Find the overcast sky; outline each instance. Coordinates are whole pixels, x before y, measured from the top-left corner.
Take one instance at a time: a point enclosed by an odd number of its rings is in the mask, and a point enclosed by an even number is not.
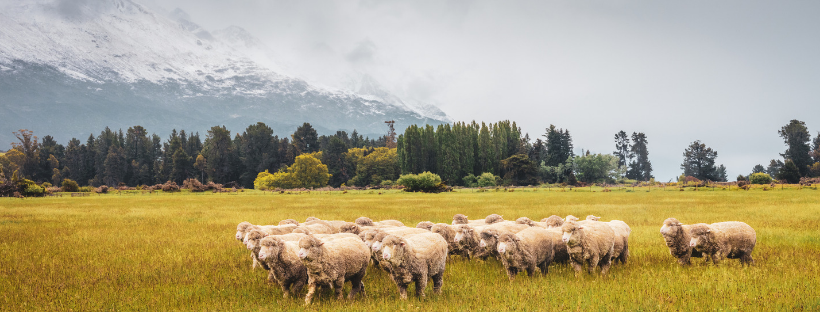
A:
[[[786,148],[776,131],[792,119],[805,120],[814,137],[820,128],[820,1],[382,1],[164,0],[160,3],[167,11],[178,7],[188,12],[192,20],[210,31],[236,25],[248,30],[277,52],[283,63],[304,72],[326,72],[329,77],[345,71],[367,72],[398,95],[438,105],[455,120],[482,121],[513,120],[534,139],[551,124],[571,130],[577,152],[583,149],[610,154],[614,149],[613,137],[618,130],[644,132],[648,136],[650,156],[658,180],[667,181],[680,174],[681,153],[690,142],[698,139],[719,152],[717,162],[727,165],[731,181],[739,174],[748,174],[756,163],[766,164]]]

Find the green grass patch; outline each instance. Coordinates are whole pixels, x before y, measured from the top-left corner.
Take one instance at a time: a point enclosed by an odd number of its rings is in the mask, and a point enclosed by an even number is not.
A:
[[[0,198],[0,310],[264,310],[285,311],[302,309],[303,299],[283,299],[279,287],[266,281],[266,272],[251,269],[249,253],[234,237],[236,224],[244,220],[257,224],[275,224],[288,217],[302,221],[309,217],[352,220],[360,216],[382,219],[397,219],[410,226],[425,220],[450,223],[453,214],[462,213],[476,219],[496,212],[511,221],[523,215],[536,220],[552,215],[601,216],[602,220],[621,219],[632,227],[630,263],[614,266],[606,278],[587,275],[577,280],[570,267],[553,265],[548,275],[529,278],[523,275],[509,283],[500,261],[467,261],[454,257],[448,261],[442,296],[435,296],[430,283],[427,299],[402,301],[386,273],[370,268],[365,282],[368,297],[336,302],[328,292],[318,296],[309,310],[397,311],[402,310],[593,310],[622,311],[689,310],[820,310],[820,200],[820,193],[812,188],[739,191],[735,189],[691,189],[625,188],[602,192],[601,188],[555,189],[517,189],[513,192],[462,190],[453,193],[429,194],[382,191],[319,192],[278,194],[254,191],[225,194],[201,193],[158,193],[126,192],[84,197]],[[728,260],[715,267],[696,258],[692,267],[682,269],[670,255],[658,230],[665,218],[673,216],[684,222],[744,221],[757,230],[758,243],[753,255],[757,265],[743,269],[736,260]]]

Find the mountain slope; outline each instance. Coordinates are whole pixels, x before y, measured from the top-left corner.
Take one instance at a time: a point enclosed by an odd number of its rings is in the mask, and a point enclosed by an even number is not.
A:
[[[279,67],[259,41],[238,27],[210,33],[189,20],[183,11],[175,11],[168,17],[157,14],[129,0],[105,0],[78,2],[66,9],[63,1],[29,0],[6,5],[0,12],[0,144],[12,142],[11,132],[25,127],[40,135],[51,134],[61,141],[98,132],[104,127],[125,128],[138,124],[162,135],[174,128],[203,132],[214,125],[225,125],[234,132],[240,132],[248,125],[259,121],[266,122],[281,136],[291,133],[301,122],[310,122],[322,133],[357,129],[360,133],[379,135],[385,132],[384,120],[397,120],[397,130],[414,123],[439,123],[448,119],[444,114],[426,114],[385,96],[360,95],[351,91],[329,90],[315,87],[305,81],[278,73]]]

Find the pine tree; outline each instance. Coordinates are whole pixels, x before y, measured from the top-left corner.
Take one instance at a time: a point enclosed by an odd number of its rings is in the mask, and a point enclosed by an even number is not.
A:
[[[615,135],[616,151],[612,154],[619,158],[619,167],[624,167],[631,163],[631,161],[634,156],[632,149],[630,145],[630,141],[628,135],[624,131],[620,131]]]
[[[701,180],[721,181],[723,177],[718,176],[718,169],[715,165],[715,161],[718,153],[705,145],[698,140],[696,140],[689,145],[683,153],[684,161],[681,166],[685,176],[691,176]]]
[[[319,151],[318,136],[316,130],[312,127],[310,123],[305,122],[303,125],[298,127],[296,131],[291,135],[292,143],[294,147],[295,155],[296,156],[306,153],[311,153]]]
[[[785,143],[788,147],[786,151],[781,155],[785,158],[793,161],[800,173],[800,176],[806,176],[812,161],[810,154],[811,149],[809,145],[810,139],[810,135],[804,122],[797,120],[791,120],[790,123],[783,127],[778,131],[779,135],[783,138]]]

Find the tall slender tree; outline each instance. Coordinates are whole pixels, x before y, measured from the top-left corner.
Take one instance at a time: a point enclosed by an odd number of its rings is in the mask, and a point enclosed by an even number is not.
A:
[[[620,131],[615,135],[616,151],[612,154],[619,158],[619,167],[624,167],[631,163],[632,159],[634,156],[630,143],[630,140],[626,132]]]
[[[805,124],[805,122],[797,120],[791,120],[790,123],[783,127],[778,132],[783,139],[788,148],[782,155],[785,159],[792,160],[799,171],[801,176],[806,176],[809,170],[809,166],[813,163],[810,154],[811,149],[809,145],[810,139],[810,135]]]

